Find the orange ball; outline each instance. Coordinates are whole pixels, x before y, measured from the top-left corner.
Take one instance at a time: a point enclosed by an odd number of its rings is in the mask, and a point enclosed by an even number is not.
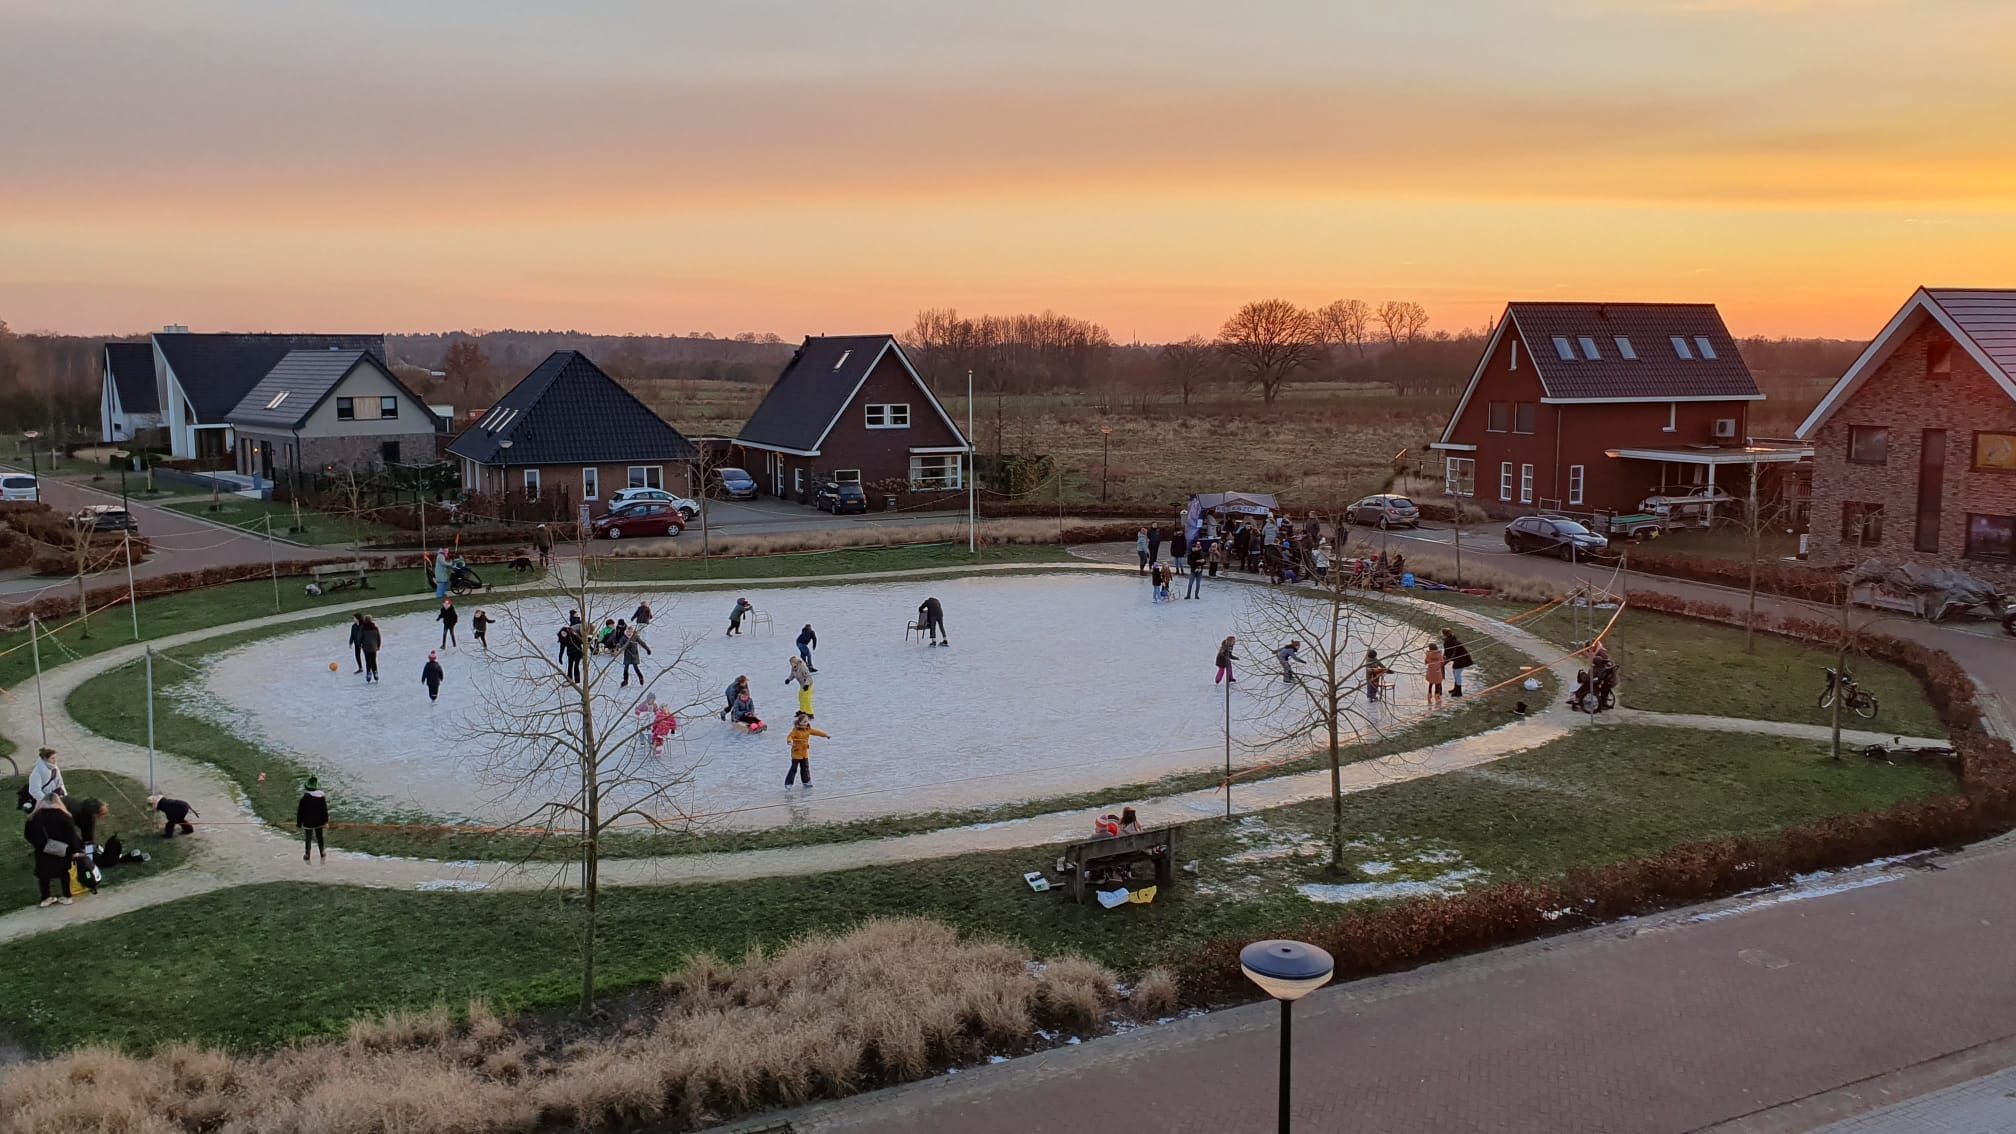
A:
[[[336,672],[340,669],[339,663],[329,663],[329,670],[332,672]]]

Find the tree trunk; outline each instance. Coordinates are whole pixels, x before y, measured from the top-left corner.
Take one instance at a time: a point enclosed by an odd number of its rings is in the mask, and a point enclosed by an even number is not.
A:
[[[581,1010],[584,1014],[592,1010],[595,988],[595,959],[599,905],[599,763],[592,710],[592,672],[584,656],[580,681],[576,684],[582,708],[583,812],[583,834],[582,885],[585,902]],[[587,610],[587,572],[584,558],[581,600],[577,609]]]
[[[1758,464],[1753,460],[1750,471],[1749,512],[1750,536],[1749,549],[1748,603],[1745,625],[1745,653],[1755,654],[1754,633],[1756,615],[1758,562],[1761,554],[1761,536],[1762,520],[1759,512],[1758,495]]]
[[[1326,699],[1332,805],[1331,841],[1332,845],[1331,863],[1334,872],[1342,873],[1343,815],[1341,780],[1341,748],[1338,718],[1341,712],[1340,639],[1342,597],[1333,589],[1332,593],[1327,658],[1328,665]]]

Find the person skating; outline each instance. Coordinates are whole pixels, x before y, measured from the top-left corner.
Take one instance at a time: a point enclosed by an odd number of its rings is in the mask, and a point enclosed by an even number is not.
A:
[[[784,782],[787,787],[796,779],[802,778],[803,785],[808,788],[812,785],[809,762],[809,742],[812,737],[830,738],[830,735],[812,726],[810,714],[799,712],[794,718],[793,726],[787,736],[790,747],[790,767]]]
[[[1471,654],[1450,629],[1444,628],[1442,632],[1442,650],[1446,663],[1452,674],[1448,695],[1460,698],[1463,694],[1463,682],[1464,672],[1472,663]]]
[[[808,717],[813,716],[812,698],[813,682],[810,675],[812,671],[802,658],[794,657],[789,659],[790,671],[785,682],[788,685],[796,682],[800,687],[798,695],[798,712]]]
[[[1293,667],[1300,656],[1300,641],[1292,638],[1288,643],[1275,651],[1275,655],[1280,665],[1282,680],[1287,681],[1296,680],[1298,676]]]
[[[479,609],[472,619],[472,629],[475,639],[487,653],[487,630],[491,621],[486,611]]]
[[[558,632],[560,659],[565,664],[567,679],[577,684],[583,680],[583,663],[586,647],[580,630],[577,625],[570,624],[561,628]]]
[[[164,826],[162,834],[163,838],[174,838],[178,830],[184,835],[193,835],[193,824],[188,821],[192,816],[200,818],[200,814],[188,802],[158,794],[147,797],[151,810],[163,816]]]
[[[61,796],[52,793],[39,801],[24,827],[24,837],[34,849],[36,875],[41,907],[72,904],[69,894],[69,873],[72,863],[82,856],[82,838]]]
[[[817,667],[813,663],[812,651],[817,648],[818,642],[816,633],[811,624],[807,623],[798,634],[795,644],[799,655],[810,672],[817,672]]]
[[[640,650],[642,655],[650,655],[652,651],[640,633],[633,631],[627,634],[621,648],[622,652],[622,687],[627,687],[631,672],[635,672],[640,685],[646,684],[646,680],[641,667]]]
[[[1221,643],[1216,655],[1215,662],[1217,672],[1214,681],[1214,685],[1222,682],[1237,683],[1233,667],[1237,659],[1234,652],[1236,645],[1236,636],[1228,635]]]
[[[353,614],[353,620],[349,632],[349,642],[352,647],[355,664],[354,674],[361,674],[365,671],[364,660],[363,635],[365,624],[365,615],[361,612]]]
[[[319,789],[318,777],[311,776],[305,782],[303,794],[297,804],[296,826],[302,832],[304,843],[303,862],[309,861],[311,849],[320,853],[322,861],[326,861],[326,846],[324,840],[324,830],[329,822],[328,799],[324,792]]]
[[[945,633],[942,603],[935,597],[929,597],[918,607],[918,624],[928,633],[931,646],[943,645],[949,647],[949,634]]]
[[[39,749],[36,763],[31,767],[25,790],[30,801],[28,805],[32,810],[34,805],[52,793],[62,797],[68,795],[58,760],[58,752],[53,748],[45,746]]]
[[[1367,648],[1363,663],[1365,692],[1367,701],[1376,701],[1380,699],[1381,685],[1387,672],[1386,668],[1374,649]]]
[[[724,636],[742,634],[741,625],[743,618],[754,610],[753,605],[745,596],[738,599],[731,613],[727,630],[724,632]]]
[[[371,617],[365,616],[363,620],[364,626],[361,639],[363,653],[364,671],[367,683],[376,682],[379,676],[377,662],[377,657],[382,647],[382,631]]]
[[[459,614],[453,606],[452,600],[444,599],[436,619],[442,625],[441,649],[446,649],[452,644],[457,644],[455,633],[455,629],[459,621]]]
[[[438,660],[438,654],[431,650],[420,674],[420,682],[428,688],[430,701],[437,701],[440,687],[445,678],[445,674]]]
[[[631,618],[631,622],[639,629],[648,627],[653,618],[653,611],[648,601],[640,601]]]

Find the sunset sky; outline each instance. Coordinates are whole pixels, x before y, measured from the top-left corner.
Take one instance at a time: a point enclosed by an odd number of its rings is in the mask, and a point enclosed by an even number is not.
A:
[[[0,0],[0,317],[17,331],[122,332],[155,328],[392,331],[521,327],[618,333],[897,331],[924,305],[997,312],[1050,308],[1103,322],[1120,340],[1210,334],[1233,306],[1252,297],[1418,299],[1441,329],[1481,325],[1509,298],[1715,300],[1737,333],[1869,336],[1917,284],[2016,287],[2016,4],[2000,0],[1306,0],[1109,0],[986,5],[900,0],[543,3],[356,0],[313,6],[259,0],[114,4]]]

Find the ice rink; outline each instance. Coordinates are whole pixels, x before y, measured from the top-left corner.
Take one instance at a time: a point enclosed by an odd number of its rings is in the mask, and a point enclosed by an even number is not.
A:
[[[1033,575],[759,589],[746,592],[772,627],[723,636],[735,590],[642,593],[655,609],[646,668],[661,701],[697,705],[660,757],[666,767],[693,769],[679,804],[720,826],[759,827],[979,806],[1153,780],[1161,775],[1223,766],[1225,702],[1211,665],[1219,640],[1251,624],[1252,586],[1207,582],[1203,599],[1152,604],[1145,581],[1118,573]],[[420,814],[478,822],[514,821],[541,795],[510,792],[492,767],[496,742],[474,731],[507,718],[493,704],[527,705],[561,695],[531,651],[551,659],[567,607],[544,598],[482,603],[473,596],[459,604],[461,646],[441,651],[446,680],[439,703],[430,703],[418,674],[441,635],[431,613],[383,617],[379,684],[355,677],[345,626],[263,640],[212,658],[191,705],[298,757],[344,803],[375,815]],[[1280,692],[1269,643],[1241,643],[1247,663],[1231,706],[1235,765],[1262,761],[1286,714],[1266,701]],[[815,788],[783,787],[796,689],[785,684],[797,632],[808,621],[817,629],[815,725],[833,736],[811,742]],[[1376,716],[1382,730],[1400,727],[1422,713],[1419,658],[1424,632],[1381,621],[1368,629],[1382,656],[1402,651],[1395,694]],[[716,719],[724,686],[746,673],[768,732],[751,735]],[[635,688],[618,688],[616,660],[596,657],[598,717],[628,731]],[[905,638],[904,627],[926,595],[940,598],[953,646],[939,649]],[[641,594],[597,593],[591,618],[630,617]],[[470,639],[469,618],[481,607],[495,619],[489,658]],[[683,652],[683,673],[656,676]]]

